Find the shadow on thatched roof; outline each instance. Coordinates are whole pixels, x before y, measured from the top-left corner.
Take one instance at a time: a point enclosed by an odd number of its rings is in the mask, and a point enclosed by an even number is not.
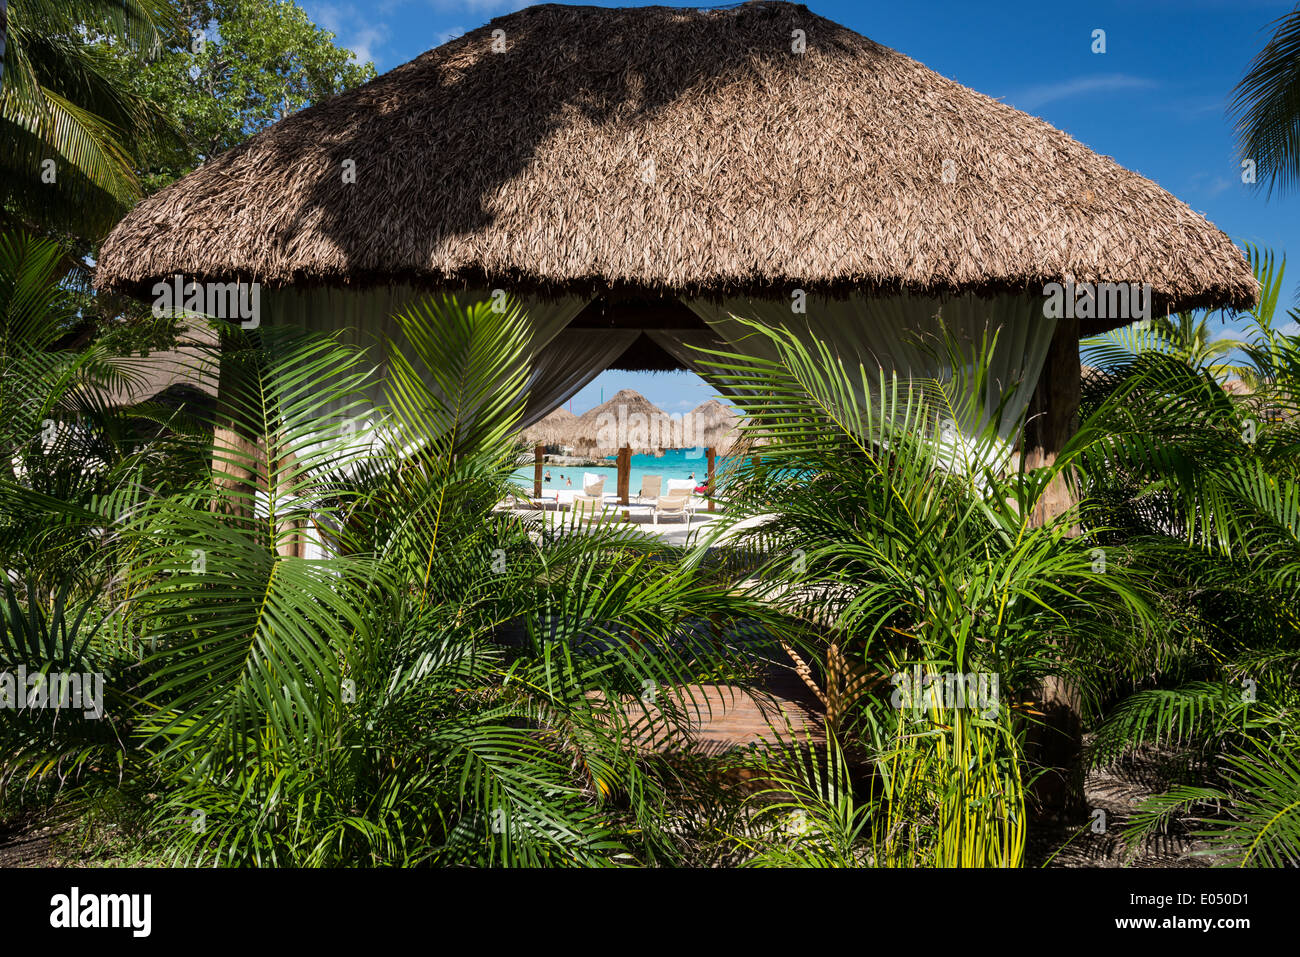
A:
[[[590,293],[624,285],[676,294],[813,290],[995,291],[1037,289],[1049,281],[1151,282],[1157,309],[1253,304],[1257,287],[1242,256],[1226,236],[1166,191],[1041,121],[947,79],[905,56],[792,3],[757,2],[726,10],[541,5],[500,17],[358,88],[287,118],[135,207],[102,246],[97,273],[99,286],[141,292],[161,276],[238,277],[276,284],[342,284],[492,282],[517,288]],[[347,163],[355,163],[355,183],[343,182]]]

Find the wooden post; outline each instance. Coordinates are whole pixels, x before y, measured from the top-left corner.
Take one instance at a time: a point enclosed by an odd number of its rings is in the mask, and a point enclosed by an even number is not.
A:
[[[305,522],[302,518],[280,519],[277,525],[277,553],[284,557],[305,557]],[[283,479],[288,477],[286,484],[291,495],[303,477],[296,455],[291,451],[276,464],[274,474]],[[283,486],[277,492],[282,497],[286,490]]]
[[[625,506],[629,504],[630,469],[631,447],[625,446],[618,451],[617,466],[617,491],[619,503]],[[629,518],[629,514],[626,510],[622,513],[625,521]]]
[[[542,495],[545,445],[537,444],[535,450],[534,498],[540,499]]]
[[[707,465],[707,493],[708,500],[707,509],[710,513],[715,511],[714,488],[716,469],[716,450],[713,446],[706,449]]]
[[[212,466],[215,488],[211,509],[247,519],[253,518],[258,468],[265,460],[265,447],[258,441],[257,430],[249,420],[245,405],[241,400],[256,372],[248,368],[249,358],[238,335],[238,330],[228,333],[223,330],[220,335],[218,385],[213,436]]]
[[[1077,430],[1080,393],[1079,325],[1076,319],[1059,319],[1038,383],[1030,401],[1023,445],[1024,462],[1026,470],[1052,465],[1066,442]],[[1075,504],[1074,492],[1065,476],[1058,475],[1044,492],[1029,520],[1035,526],[1045,524]]]
[[[1026,755],[1045,770],[1031,787],[1031,796],[1040,814],[1061,820],[1077,819],[1085,810],[1081,764],[1082,744],[1081,696],[1078,689],[1060,677],[1045,677],[1038,697],[1042,723],[1030,727],[1026,742]],[[1023,446],[1024,463],[1026,470],[1053,465],[1064,444],[1077,431],[1080,390],[1079,328],[1077,319],[1059,319],[1037,387],[1031,399]],[[1075,490],[1068,475],[1057,475],[1045,490],[1027,521],[1033,526],[1046,524],[1076,503]]]

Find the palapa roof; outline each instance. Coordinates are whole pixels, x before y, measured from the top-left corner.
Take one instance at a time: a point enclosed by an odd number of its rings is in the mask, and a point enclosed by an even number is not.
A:
[[[556,445],[572,445],[571,438],[572,429],[578,418],[565,407],[558,407],[536,422],[522,430],[520,434],[521,439],[529,444]]]
[[[109,236],[97,261],[99,285],[141,293],[163,275],[250,279],[269,284],[490,283],[587,293],[626,286],[677,294],[905,289],[924,292],[1035,290],[1050,281],[1151,282],[1159,309],[1252,304],[1257,288],[1243,257],[1223,233],[1154,183],[1095,153],[1046,123],[966,87],[797,4],[758,1],[727,10],[542,5],[500,17],[345,94],[292,115],[136,206]],[[343,182],[347,160],[355,162],[355,184]],[[806,37],[806,51],[794,52],[796,29]]]
[[[521,432],[521,439],[529,444],[568,445],[580,454],[605,454],[617,451],[617,446],[598,445],[603,430],[622,416],[627,420],[638,413],[644,416],[643,424],[649,426],[643,438],[657,441],[638,441],[634,427],[630,436],[636,449],[646,451],[689,445],[715,448],[724,455],[735,442],[739,418],[733,410],[715,399],[705,401],[686,415],[693,417],[688,431],[683,431],[685,417],[674,417],[656,406],[636,390],[622,389],[602,404],[577,417],[561,406]]]

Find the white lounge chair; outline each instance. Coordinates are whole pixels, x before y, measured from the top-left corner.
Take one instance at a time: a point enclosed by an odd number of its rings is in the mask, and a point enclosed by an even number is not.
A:
[[[692,502],[692,492],[688,490],[675,490],[662,495],[655,504],[652,514],[653,522],[657,527],[660,515],[668,516],[677,515],[684,516],[686,523],[686,528],[689,532],[691,517],[694,511],[694,506]]]
[[[647,475],[642,477],[641,489],[636,497],[639,503],[644,504],[657,502],[661,495],[662,483],[662,476]]]
[[[599,522],[603,517],[605,510],[605,505],[602,496],[574,495],[572,509],[573,522],[580,525],[584,520],[593,523]]]
[[[598,498],[602,498],[605,481],[605,477],[592,473],[584,473],[583,478],[583,494],[587,496]]]

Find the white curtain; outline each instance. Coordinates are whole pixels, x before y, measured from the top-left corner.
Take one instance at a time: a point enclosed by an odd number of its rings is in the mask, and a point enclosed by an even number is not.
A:
[[[376,369],[360,396],[327,405],[322,411],[327,415],[339,415],[346,406],[360,398],[366,408],[363,418],[385,399],[387,341],[399,344],[404,340],[394,314],[428,292],[402,285],[359,290],[330,288],[263,290],[262,323],[293,326],[304,330],[337,333],[340,342],[368,349],[367,363],[361,367]],[[571,296],[549,299],[511,294],[525,311],[533,334],[523,360],[547,370],[543,377],[533,372],[530,386],[543,402],[546,391],[558,394],[573,383],[574,368],[560,360],[564,352],[547,348],[590,300]],[[375,441],[384,442],[384,432],[370,433],[364,430],[341,431],[334,467],[346,472],[351,456],[360,454]],[[449,290],[463,306],[492,298],[492,289],[457,289]],[[313,534],[306,535],[305,556],[319,557],[327,552]],[[588,379],[573,388],[574,393],[605,366],[598,366]],[[615,349],[615,343],[609,340],[603,349]],[[357,409],[350,409],[348,417],[357,418]],[[605,364],[617,357],[617,351]]]
[[[401,343],[403,339],[394,315],[415,300],[430,293],[407,286],[391,286],[360,290],[329,288],[271,290],[263,292],[265,321],[315,331],[339,333],[340,342],[367,348],[370,361],[377,370],[363,396],[373,408],[383,402],[386,373],[386,341]],[[507,290],[526,313],[533,337],[524,359],[531,363],[588,303],[588,299],[570,296],[553,299],[516,295]],[[488,289],[454,289],[449,291],[463,305],[489,300],[493,292]]]
[[[520,427],[524,428],[535,423],[577,393],[621,355],[641,333],[639,329],[564,329],[535,354],[528,386],[528,400]]]
[[[989,381],[978,399],[975,414],[953,424],[962,435],[973,436],[984,430],[1008,389],[1017,388],[1003,408],[999,439],[1009,440],[1028,404],[1044,362],[1056,322],[1043,316],[1043,297],[1027,294],[984,298],[968,295],[945,299],[905,295],[835,299],[807,296],[805,313],[792,312],[791,300],[732,298],[719,302],[693,298],[683,301],[738,352],[769,360],[776,356],[769,342],[732,318],[738,317],[788,329],[805,343],[818,338],[852,370],[860,363],[873,381],[877,369],[898,374],[900,380],[923,378],[949,381],[964,370],[952,368],[940,329],[945,327],[958,343],[958,352],[967,371],[984,335],[998,334],[992,354]]]

